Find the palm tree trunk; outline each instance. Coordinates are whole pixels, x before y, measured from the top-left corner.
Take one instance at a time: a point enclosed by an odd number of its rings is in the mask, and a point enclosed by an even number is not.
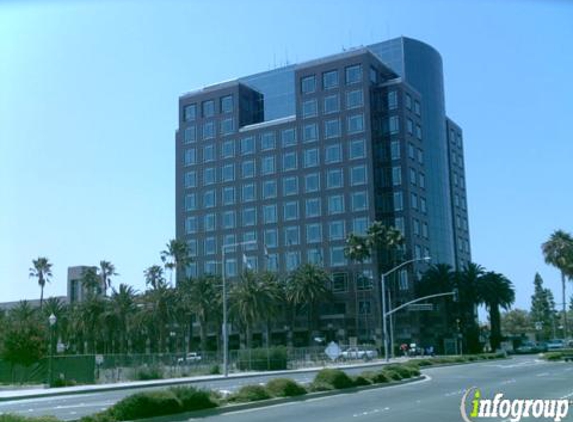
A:
[[[43,303],[44,285],[45,284],[40,284],[41,288],[40,306],[40,309],[42,309]]]
[[[563,320],[563,338],[567,339],[568,335],[567,317],[566,298],[566,279],[565,275],[563,271],[561,271],[562,291],[562,298]]]
[[[202,352],[206,352],[207,350],[207,324],[203,317],[200,321],[200,336],[201,348]]]
[[[490,341],[492,349],[494,352],[499,349],[501,342],[501,338],[500,315],[499,306],[496,304],[490,304],[490,318],[491,328]]]

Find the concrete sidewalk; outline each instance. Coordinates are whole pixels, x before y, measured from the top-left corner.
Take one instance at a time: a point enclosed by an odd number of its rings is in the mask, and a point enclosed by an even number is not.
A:
[[[35,398],[82,394],[119,390],[147,388],[152,388],[190,384],[201,381],[213,381],[225,379],[224,375],[206,375],[191,377],[129,382],[108,384],[83,385],[79,386],[54,388],[22,388],[0,391],[0,401],[11,401]],[[324,366],[311,367],[293,370],[269,371],[248,372],[234,373],[229,374],[228,378],[247,378],[268,375],[274,375],[279,376],[298,373],[314,372],[324,368],[333,368],[346,369],[379,366],[387,363],[382,359],[378,359],[370,362],[351,364],[344,364],[336,363]],[[399,363],[407,361],[409,358],[394,358],[388,363]]]

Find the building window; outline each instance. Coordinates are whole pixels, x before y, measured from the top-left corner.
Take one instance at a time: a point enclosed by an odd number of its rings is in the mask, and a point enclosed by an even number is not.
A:
[[[367,234],[367,231],[369,227],[369,222],[368,218],[364,217],[359,217],[361,218],[356,218],[352,220],[353,233],[357,235],[361,235],[362,236]]]
[[[349,157],[350,159],[354,159],[365,158],[366,156],[366,147],[364,139],[358,139],[350,141],[349,146]]]
[[[276,148],[276,140],[275,133],[273,132],[267,132],[262,134],[260,139],[261,143],[261,150],[264,151],[268,150],[272,150]]]
[[[306,218],[320,217],[321,213],[321,202],[320,198],[308,198],[310,199],[306,199],[305,208],[305,214]]]
[[[215,105],[213,100],[207,100],[209,101],[204,101],[202,104],[202,114],[204,118],[213,117],[215,112]]]
[[[210,121],[203,124],[203,136],[202,134],[203,139],[211,139],[215,137],[215,126],[214,122]]]
[[[244,208],[242,212],[242,222],[243,226],[252,226],[256,224],[256,208]]]
[[[298,179],[295,177],[288,177],[283,179],[283,195],[285,196],[298,194]]]
[[[358,83],[362,81],[362,66],[360,64],[356,65],[350,66],[345,69],[345,80],[347,85]]]
[[[418,195],[415,193],[411,193],[411,205],[412,209],[417,210],[418,210]]]
[[[228,119],[223,119],[221,122],[221,134],[224,135],[232,134],[234,131],[234,119],[232,118],[226,118]]]
[[[235,204],[235,188],[232,186],[227,186],[222,189],[222,201],[223,205],[231,205]]]
[[[347,133],[351,134],[363,132],[364,130],[364,118],[363,114],[356,114],[358,115],[349,116],[347,119]]]
[[[422,140],[422,129],[420,125],[416,125],[416,135],[417,139]]]
[[[328,197],[328,211],[329,215],[339,214],[344,212],[344,196],[342,195],[333,195]]]
[[[234,181],[235,179],[235,168],[234,164],[227,164],[222,167],[222,180],[223,182],[227,182]]]
[[[253,183],[247,183],[242,186],[242,201],[244,202],[248,202],[253,201],[256,199],[255,188],[255,184]]]
[[[371,313],[371,301],[367,300],[365,301],[359,301],[359,314],[362,315],[370,315]]]
[[[226,229],[231,229],[235,228],[235,211],[224,211],[222,215],[223,224],[223,228]]]
[[[313,173],[305,175],[305,191],[306,193],[310,193],[315,192],[320,190],[320,177],[318,173]]]
[[[186,166],[194,164],[196,164],[196,149],[192,148],[188,149],[186,149],[184,155],[184,165]]]
[[[317,100],[315,99],[308,99],[310,100],[303,101],[302,104],[302,117],[304,118],[315,117],[317,114]]]
[[[412,223],[413,231],[413,232],[415,236],[419,236],[420,234],[420,223],[418,219],[413,219]]]
[[[422,197],[420,197],[420,211],[425,214],[427,212],[426,203],[426,199]]]
[[[417,185],[417,177],[416,170],[412,168],[409,169],[410,183],[415,186]]]
[[[339,78],[338,71],[336,70],[331,70],[333,71],[324,72],[322,76],[323,84],[323,89],[326,89],[325,90],[334,88],[338,87],[339,83]]]
[[[345,237],[345,228],[344,221],[340,220],[336,220],[338,221],[332,221],[328,223],[329,233],[329,240],[333,241],[334,240],[343,240]]]
[[[347,92],[346,97],[346,107],[347,109],[351,109],[361,107],[364,105],[364,99],[363,90],[355,90]]]
[[[266,175],[275,173],[275,156],[266,156],[261,158],[261,174]]]
[[[394,211],[402,211],[403,209],[403,196],[401,191],[397,192],[393,192]]]
[[[205,162],[209,162],[214,161],[216,157],[215,154],[215,145],[212,144],[208,144],[203,147],[203,161]]]
[[[423,153],[422,149],[418,149],[417,152],[417,158],[419,163],[422,164],[423,164],[424,160],[423,157]]]
[[[412,108],[412,100],[411,96],[407,93],[405,95],[405,105],[408,110],[411,110]]]
[[[191,104],[184,107],[184,119],[186,122],[193,121],[196,119],[197,113],[197,108],[196,104]]]
[[[424,222],[422,225],[422,237],[426,239],[428,238],[428,224]]]
[[[197,209],[197,204],[196,195],[195,193],[185,194],[185,210],[188,211],[192,211]]]
[[[303,142],[312,142],[317,140],[318,138],[318,128],[316,123],[311,123],[303,126]]]
[[[216,253],[216,238],[214,237],[206,237],[204,241],[204,254],[207,255],[212,255]]]
[[[405,233],[405,225],[404,218],[402,217],[396,217],[394,220],[394,227],[400,231],[404,236]]]
[[[276,248],[278,245],[278,233],[276,228],[272,228],[274,229],[269,229],[265,230],[264,234],[264,238],[265,246],[268,248]]]
[[[391,141],[391,159],[394,160],[400,159],[401,154],[400,153],[400,145],[399,141]]]
[[[338,119],[333,119],[325,122],[324,125],[325,130],[324,133],[325,138],[328,139],[332,138],[339,137],[341,132],[340,124],[340,120]]]
[[[314,167],[319,165],[319,150],[316,148],[312,148],[304,151],[304,156],[303,154],[304,162],[304,164],[303,162],[305,168]]]
[[[419,117],[421,113],[420,110],[420,102],[416,100],[415,99],[414,106],[414,111]]]
[[[323,257],[322,248],[310,248],[308,249],[307,250],[307,259],[308,263],[315,265],[322,265],[323,263]]]
[[[296,152],[289,152],[283,154],[283,171],[296,170],[297,168],[297,156]]]
[[[396,167],[392,167],[392,185],[395,186],[400,186],[402,182],[401,173],[402,172],[401,167],[395,166]]]
[[[306,225],[306,242],[309,243],[320,243],[322,240],[322,235],[321,224],[319,223],[312,223]]]
[[[216,204],[216,199],[215,190],[208,190],[203,193],[203,207],[206,208],[210,208],[215,206]]]
[[[413,129],[414,125],[412,120],[408,118],[406,121],[406,126],[408,134],[412,135],[413,133]]]
[[[216,214],[212,213],[208,213],[210,214],[205,214],[204,219],[204,231],[208,232],[210,231],[214,231],[216,228]]]
[[[276,180],[266,180],[264,181],[263,182],[263,199],[276,198],[277,194],[277,185]]]
[[[308,94],[312,93],[316,91],[316,79],[315,75],[308,75],[310,76],[303,77],[301,80],[301,90],[302,94]]]
[[[355,166],[351,168],[351,185],[354,186],[359,185],[366,184],[367,180],[366,173],[366,168],[365,164],[360,166]]]
[[[337,246],[333,247],[330,247],[330,265],[333,266],[343,266],[347,265],[346,258],[344,252],[344,247],[342,246]]]
[[[342,151],[341,144],[337,143],[325,146],[325,163],[329,164],[333,163],[337,163],[342,161]]]
[[[388,110],[393,110],[397,109],[398,105],[397,91],[391,91],[387,93]]]
[[[196,171],[186,171],[184,177],[184,187],[187,188],[191,187],[195,187],[197,186],[197,182]]]
[[[191,125],[184,129],[184,143],[192,143],[196,142],[197,138],[197,132],[196,127],[195,125]]]
[[[340,111],[340,105],[339,96],[338,94],[334,94],[332,95],[326,96],[324,99],[324,107],[323,113],[326,114],[336,113]]]
[[[220,103],[221,113],[231,113],[233,110],[233,97],[232,95],[228,95],[221,98]]]
[[[241,139],[240,146],[242,156],[243,155],[253,154],[255,151],[255,146],[254,137],[253,138],[252,136]]]
[[[300,265],[300,254],[299,250],[294,252],[287,252],[286,257],[286,267],[287,271],[292,271],[299,267]]]
[[[374,67],[370,67],[370,71],[369,73],[370,77],[370,81],[371,83],[376,84],[378,80],[378,74],[377,70]]]
[[[343,172],[342,168],[338,168],[336,169],[332,169],[327,171],[327,176],[326,181],[327,185],[327,189],[335,188],[339,188],[343,187],[344,182],[343,181]]]
[[[277,208],[275,204],[269,204],[271,205],[267,205],[263,206],[263,219],[265,224],[272,224],[277,222]]]
[[[389,133],[391,134],[395,134],[399,133],[400,128],[399,127],[399,117],[397,116],[390,116],[389,121]]]
[[[234,157],[235,153],[235,144],[233,140],[223,141],[221,148],[221,157],[224,158],[230,158]]]
[[[267,271],[273,272],[277,272],[279,268],[278,254],[274,253],[272,254],[268,254],[266,257],[266,267]]]
[[[281,138],[282,144],[282,148],[291,146],[296,145],[296,132],[294,128],[287,128],[289,129],[284,129],[281,133]]]
[[[357,290],[361,291],[370,290],[373,288],[373,275],[371,270],[364,270],[361,274],[357,274],[356,282],[356,286]]]
[[[367,192],[365,191],[361,191],[357,192],[353,192],[351,195],[351,201],[352,211],[364,211],[368,209],[368,199]]]
[[[234,258],[227,258],[225,264],[225,274],[230,277],[234,277],[238,274],[237,269],[237,260]]]
[[[299,218],[299,206],[298,201],[289,201],[284,204],[284,219],[285,221],[296,220]]]
[[[288,227],[285,227],[284,231],[285,237],[285,246],[299,245],[300,243],[300,236],[299,227],[297,226],[292,226]]]
[[[255,164],[254,160],[247,160],[243,162],[242,163],[241,167],[242,177],[243,179],[252,178],[255,176]]]
[[[186,234],[192,234],[197,232],[197,217],[195,216],[190,216],[185,219],[185,228]]]
[[[333,292],[346,292],[347,290],[347,274],[345,273],[336,273],[332,274],[332,288]]]
[[[203,177],[203,185],[206,186],[216,183],[216,170],[213,166],[208,168],[204,168]]]

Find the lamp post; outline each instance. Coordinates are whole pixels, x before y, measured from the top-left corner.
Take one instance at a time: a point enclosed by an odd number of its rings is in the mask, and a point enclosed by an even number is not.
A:
[[[49,357],[48,380],[48,386],[50,387],[52,386],[53,368],[53,346],[52,348],[53,340],[53,330],[55,325],[57,321],[57,317],[52,313],[48,318],[49,326]]]
[[[251,241],[238,242],[231,244],[226,244],[222,245],[222,279],[223,301],[223,325],[222,329],[223,341],[223,355],[224,377],[228,377],[228,325],[227,320],[228,320],[226,276],[226,266],[225,253],[227,248],[233,248],[238,246],[242,246],[251,244],[255,244],[258,242],[255,240],[249,240]]]
[[[417,258],[406,261],[400,264],[386,272],[381,274],[382,314],[383,333],[384,353],[385,359],[388,363],[389,359],[389,353],[387,321],[386,322],[387,315],[386,292],[386,283],[385,281],[387,276],[394,272],[411,263],[419,261],[427,261],[431,260],[431,257],[427,256],[423,258]]]

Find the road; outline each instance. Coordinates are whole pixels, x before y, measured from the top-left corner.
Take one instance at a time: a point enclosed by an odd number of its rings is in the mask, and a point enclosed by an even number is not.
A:
[[[460,366],[429,368],[422,372],[429,377],[423,381],[379,389],[375,389],[280,404],[264,408],[244,410],[208,417],[209,422],[230,421],[236,422],[291,421],[304,422],[327,421],[331,422],[354,421],[359,422],[382,421],[409,421],[422,420],[426,422],[457,422],[461,420],[459,408],[463,392],[473,386],[479,387],[484,398],[492,398],[495,393],[503,393],[506,398],[558,399],[564,397],[573,398],[573,363],[548,363],[531,356],[524,356],[505,361],[490,361]],[[0,412],[12,412],[32,416],[49,414],[65,420],[75,419],[105,409],[126,395],[134,393],[134,390],[24,400],[0,403]],[[245,384],[266,382],[269,376],[243,379],[210,381],[195,384],[209,388],[231,391]],[[312,381],[313,373],[293,375],[298,382]],[[565,420],[573,421],[573,408]],[[347,372],[360,372],[360,369]]]

